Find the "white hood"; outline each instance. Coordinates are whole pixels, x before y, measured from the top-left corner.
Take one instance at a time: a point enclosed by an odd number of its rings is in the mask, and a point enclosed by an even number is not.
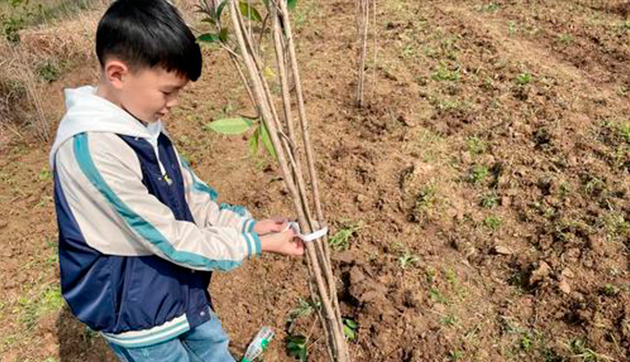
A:
[[[49,159],[51,171],[54,167],[54,161],[56,152],[62,144],[77,134],[85,132],[107,132],[136,137],[146,138],[155,148],[157,144],[157,138],[161,131],[161,122],[159,121],[146,127],[130,114],[111,102],[95,94],[97,88],[90,86],[85,86],[78,88],[65,90],[66,113],[60,122],[56,137],[50,153]]]

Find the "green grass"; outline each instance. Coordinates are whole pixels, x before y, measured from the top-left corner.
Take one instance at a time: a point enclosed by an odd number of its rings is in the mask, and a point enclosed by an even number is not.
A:
[[[466,148],[468,152],[472,155],[480,155],[485,153],[488,145],[487,142],[477,137],[469,137],[466,141]]]
[[[352,236],[356,235],[356,233],[361,227],[360,223],[350,223],[341,227],[333,236],[329,238],[329,243],[330,247],[334,250],[347,250],[349,247],[349,243]]]
[[[503,223],[503,219],[501,217],[495,216],[491,215],[493,216],[487,216],[484,220],[483,222],[484,226],[485,226],[493,231],[495,231],[499,229]]]
[[[60,310],[64,303],[59,286],[51,286],[43,291],[35,300],[33,300],[25,296],[21,296],[18,300],[18,302],[20,313],[19,321],[28,329],[32,329],[36,324],[39,318],[47,314]]]
[[[480,201],[480,205],[485,208],[492,209],[497,207],[499,202],[499,199],[497,193],[493,191],[482,196],[481,200]]]
[[[459,68],[452,70],[449,69],[445,63],[441,63],[436,71],[432,76],[432,79],[436,81],[450,81],[454,82],[459,81],[461,77],[460,74]]]
[[[490,174],[489,170],[486,166],[482,165],[475,165],[470,169],[468,177],[468,181],[473,184],[480,184],[484,182]]]
[[[411,266],[415,265],[419,260],[416,256],[408,251],[405,251],[398,259],[399,264],[402,269],[406,269]]]
[[[524,86],[532,82],[533,78],[531,74],[529,73],[522,73],[518,75],[517,75],[515,79],[516,84],[520,86]]]

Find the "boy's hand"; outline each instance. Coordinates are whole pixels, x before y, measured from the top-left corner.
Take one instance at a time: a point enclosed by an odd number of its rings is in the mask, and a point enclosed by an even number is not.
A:
[[[282,232],[286,228],[288,224],[288,220],[281,218],[274,218],[272,219],[267,219],[256,222],[253,229],[254,232],[260,235],[264,235],[266,234]]]
[[[290,229],[284,232],[271,234],[260,237],[262,251],[288,255],[302,256],[304,253],[305,248],[304,243],[301,239],[294,238],[295,234],[293,230]]]

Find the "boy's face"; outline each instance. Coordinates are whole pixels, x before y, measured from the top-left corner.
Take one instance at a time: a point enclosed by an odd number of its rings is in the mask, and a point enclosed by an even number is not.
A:
[[[119,92],[120,90],[119,102],[121,107],[143,122],[150,123],[155,122],[167,114],[168,114],[171,108],[177,106],[179,103],[178,99],[179,91],[188,83],[188,79],[174,72],[168,72],[159,67],[146,69],[127,72],[120,85]]]

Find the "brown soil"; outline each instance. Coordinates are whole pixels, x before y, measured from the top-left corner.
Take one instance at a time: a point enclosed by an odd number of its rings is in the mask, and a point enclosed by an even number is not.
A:
[[[349,343],[355,361],[630,361],[630,135],[621,131],[630,113],[630,26],[627,2],[570,0],[536,1],[379,1],[377,16],[378,54],[368,67],[367,104],[362,110],[352,105],[355,85],[354,1],[317,2],[305,0],[299,4],[298,49],[326,216],[334,232],[353,222],[361,225],[345,250],[333,254],[343,315],[358,323],[357,339]],[[3,279],[0,307],[3,361],[43,360],[50,355],[62,361],[113,360],[105,344],[76,322],[67,310],[38,317],[34,323],[25,323],[19,298],[36,296],[59,279],[54,254],[56,231],[49,178],[42,177],[48,147],[14,137],[0,149],[0,237],[4,242],[0,256]],[[203,78],[185,91],[181,108],[166,121],[172,137],[200,175],[219,191],[222,199],[245,205],[257,216],[292,215],[287,193],[274,166],[262,157],[248,157],[246,137],[224,137],[202,131],[202,126],[230,105],[231,113],[252,113],[242,90],[223,53],[208,50]],[[283,344],[289,312],[308,296],[306,267],[301,260],[264,255],[232,273],[216,274],[211,287],[215,305],[238,353],[262,325],[272,325],[279,334],[264,360],[289,361]],[[311,336],[310,361],[326,361],[319,329],[313,315],[298,320],[290,332]],[[60,115],[60,89],[94,80],[92,70],[80,70],[51,85],[48,113]]]

